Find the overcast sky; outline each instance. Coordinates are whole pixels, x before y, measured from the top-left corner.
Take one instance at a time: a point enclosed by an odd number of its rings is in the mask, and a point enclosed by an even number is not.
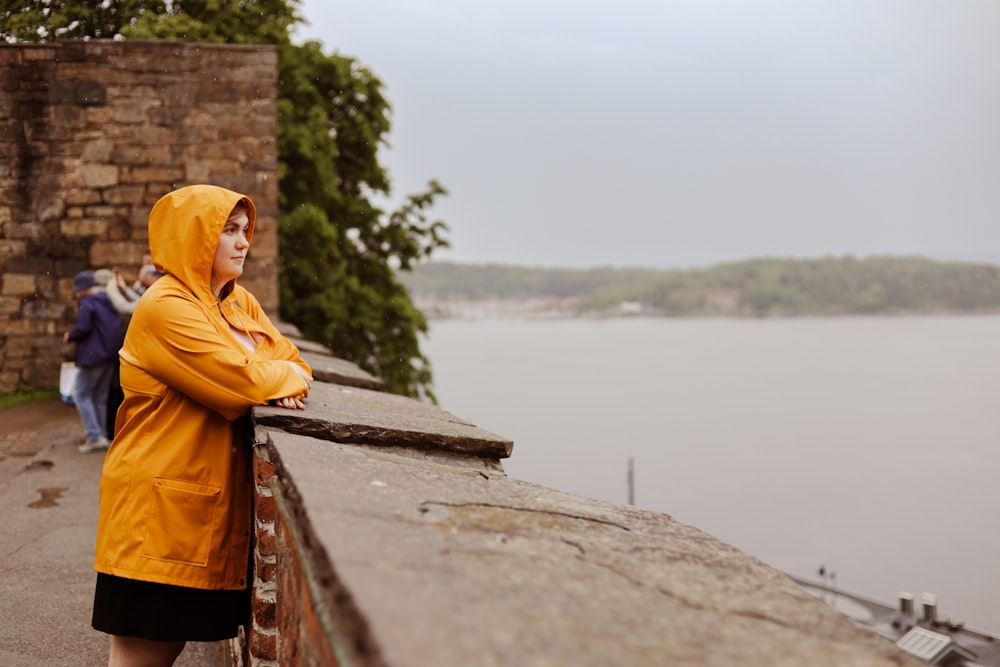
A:
[[[391,146],[381,152],[398,196],[421,189],[434,177],[451,192],[433,211],[450,226],[453,248],[434,256],[439,259],[566,267],[621,266],[679,268],[753,257],[900,254],[1000,263],[1000,1],[990,0],[304,0],[302,10],[309,23],[298,37],[322,40],[326,51],[356,57],[380,77],[393,108]]]

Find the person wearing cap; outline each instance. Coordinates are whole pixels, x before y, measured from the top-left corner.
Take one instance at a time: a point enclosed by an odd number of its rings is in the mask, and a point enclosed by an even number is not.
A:
[[[63,343],[76,343],[76,358],[77,373],[73,393],[74,402],[84,427],[85,441],[79,448],[81,453],[107,450],[109,445],[107,422],[107,405],[110,385],[122,338],[122,317],[113,306],[107,294],[99,285],[94,273],[90,271],[81,271],[74,276],[72,291],[79,299],[75,327],[64,334]]]
[[[255,209],[250,197],[213,185],[191,185],[165,194],[149,212],[149,238],[155,263],[164,273],[137,301],[120,355],[124,400],[117,414],[114,439],[103,465],[94,567],[97,573],[91,626],[111,636],[109,665],[172,665],[188,641],[218,641],[234,637],[250,617],[251,504],[253,492],[251,407],[265,404],[300,410],[312,383],[311,371],[295,346],[276,329],[255,297],[239,284],[254,233]]]

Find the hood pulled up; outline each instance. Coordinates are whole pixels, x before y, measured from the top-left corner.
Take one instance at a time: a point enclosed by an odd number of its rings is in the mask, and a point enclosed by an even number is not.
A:
[[[248,240],[252,240],[255,223],[255,207],[248,196],[218,186],[201,184],[182,187],[167,194],[157,201],[150,213],[148,223],[149,245],[154,264],[160,272],[172,276],[186,286],[200,301],[210,304],[216,301],[211,289],[211,274],[217,245],[227,219],[235,206],[241,201],[245,203],[249,219]],[[222,289],[224,294],[231,291],[235,280]]]

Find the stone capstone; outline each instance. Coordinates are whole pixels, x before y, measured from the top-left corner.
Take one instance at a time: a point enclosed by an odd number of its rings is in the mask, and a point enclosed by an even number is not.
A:
[[[447,665],[550,665],[605,666],[714,665],[725,666],[898,667],[919,665],[888,641],[858,625],[800,588],[788,577],[703,532],[664,515],[556,491],[485,470],[466,469],[398,456],[390,450],[357,447],[258,428],[258,438],[265,437],[275,472],[271,486],[279,507],[280,534],[289,529],[297,569],[313,581],[276,592],[279,609],[308,590],[313,599],[294,603],[323,619],[324,641],[343,648],[362,647],[366,654],[353,663],[407,667]]]
[[[377,390],[382,388],[383,383],[354,364],[332,356],[323,347],[324,353],[309,351],[320,344],[304,341],[293,341],[299,349],[302,357],[312,368],[314,379],[323,382]]]
[[[384,446],[447,451],[459,454],[492,458],[505,458],[511,455],[513,443],[495,434],[477,427],[436,406],[405,397],[361,388],[317,382],[310,393],[305,410],[291,410],[274,407],[258,407],[253,410],[253,420],[257,427],[270,427],[332,441]]]

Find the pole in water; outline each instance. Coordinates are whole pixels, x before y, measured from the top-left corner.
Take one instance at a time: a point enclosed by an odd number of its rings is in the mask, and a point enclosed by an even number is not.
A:
[[[630,456],[628,460],[627,483],[628,487],[628,505],[634,505],[634,459]]]

